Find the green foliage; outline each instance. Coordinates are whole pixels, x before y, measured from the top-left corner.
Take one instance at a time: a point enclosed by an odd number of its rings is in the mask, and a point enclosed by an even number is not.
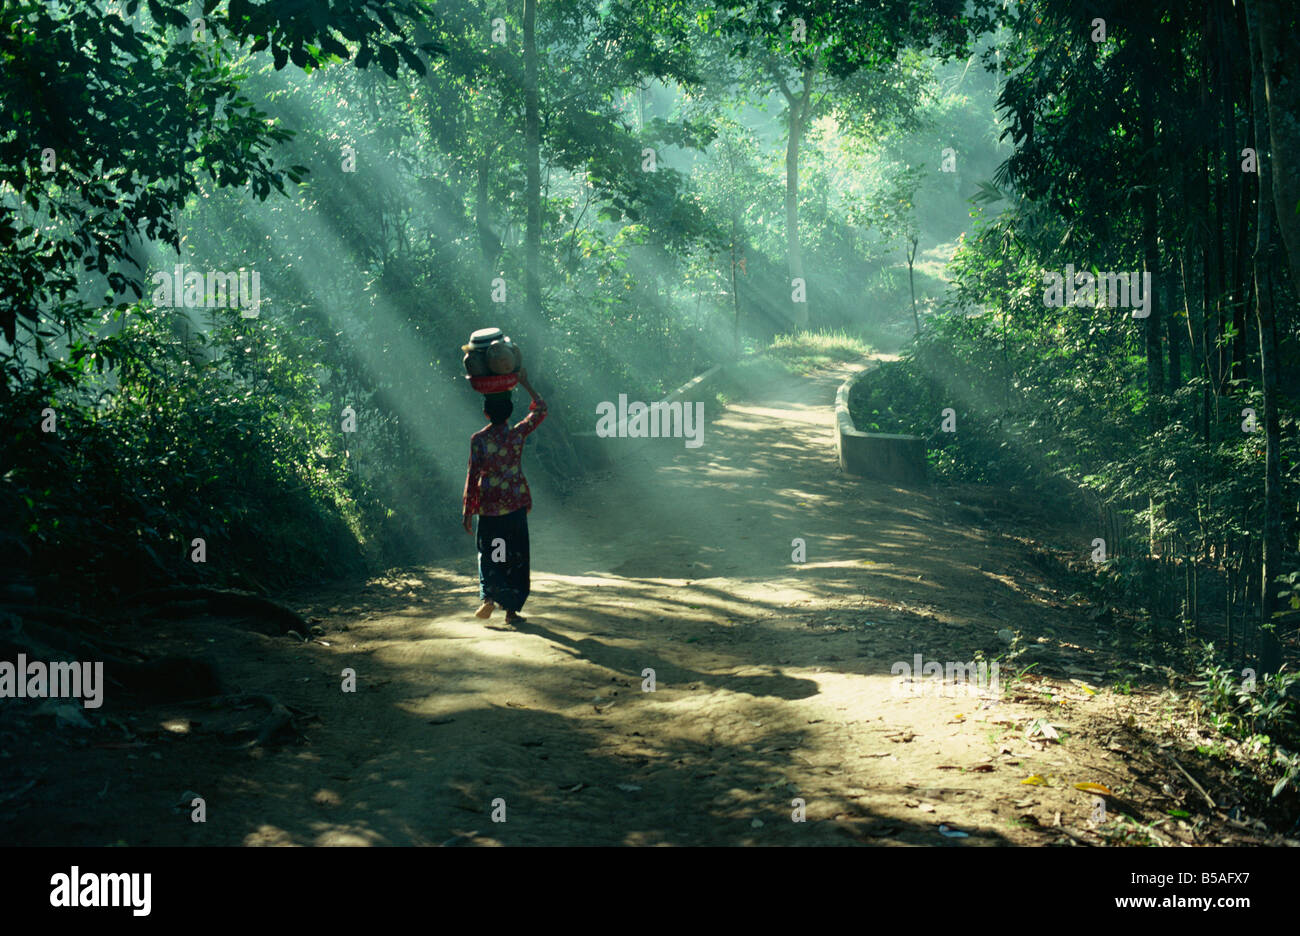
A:
[[[96,605],[167,579],[271,586],[326,569],[336,573],[360,568],[360,512],[349,486],[340,450],[315,409],[312,381],[297,362],[298,342],[263,322],[249,329],[225,323],[210,338],[177,336],[137,308],[114,316],[122,330],[82,350],[81,368],[107,358],[116,363],[116,381],[89,380],[77,387],[46,380],[22,391],[5,410],[1,431],[14,440],[0,460],[3,529],[0,535],[11,562],[27,568],[51,597]],[[198,536],[206,541],[207,563],[191,562],[191,541]],[[48,406],[57,419],[55,432],[41,432],[42,413]]]
[[[1196,699],[1212,725],[1224,735],[1246,742],[1248,749],[1261,756],[1263,763],[1276,768],[1272,796],[1277,797],[1300,776],[1300,756],[1290,753],[1300,747],[1300,714],[1296,701],[1300,684],[1300,673],[1265,674],[1250,682],[1241,680],[1240,674],[1218,662],[1213,644],[1205,644],[1200,649],[1199,678],[1190,683],[1196,690]]]
[[[278,69],[289,59],[302,68],[326,54],[347,54],[332,32],[360,41],[363,53],[376,50],[386,71],[401,56],[420,72],[424,67],[402,41],[394,42],[399,17],[414,15],[419,7],[405,0],[395,4],[356,0],[333,4],[328,16],[293,16],[281,5],[232,1],[224,18],[206,2],[201,37],[190,22],[191,3],[151,0],[143,8],[133,0],[122,10],[18,0],[0,8],[0,122],[6,129],[0,143],[0,333],[11,347],[18,344],[19,316],[31,338],[28,346],[38,360],[46,357],[48,332],[39,326],[41,308],[62,332],[76,336],[98,308],[78,295],[86,287],[77,272],[90,273],[106,303],[141,296],[138,243],[141,235],[177,247],[176,214],[199,189],[203,176],[217,187],[246,186],[260,199],[303,177],[306,166],[279,167],[267,151],[291,137],[240,91],[244,77],[230,63],[230,48],[245,43],[271,52]],[[29,361],[11,348],[0,349],[0,382],[15,382]]]

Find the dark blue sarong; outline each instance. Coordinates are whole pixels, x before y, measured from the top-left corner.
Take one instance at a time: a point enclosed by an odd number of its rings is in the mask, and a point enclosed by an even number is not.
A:
[[[527,599],[530,589],[530,569],[527,509],[522,508],[501,516],[478,516],[476,537],[481,600],[490,600],[507,611],[519,612]]]

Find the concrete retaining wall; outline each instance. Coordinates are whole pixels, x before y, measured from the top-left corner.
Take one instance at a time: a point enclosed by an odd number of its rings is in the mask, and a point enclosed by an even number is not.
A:
[[[862,432],[855,428],[849,412],[849,396],[853,384],[862,377],[861,373],[844,382],[837,391],[835,406],[837,450],[840,467],[845,473],[878,480],[910,485],[924,484],[927,479],[926,444],[923,437],[909,435]]]

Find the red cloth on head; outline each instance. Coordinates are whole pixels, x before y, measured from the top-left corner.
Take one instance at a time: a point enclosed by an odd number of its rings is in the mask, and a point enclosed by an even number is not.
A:
[[[511,374],[469,377],[471,387],[478,392],[486,394],[505,392],[513,389],[518,384],[518,373]]]

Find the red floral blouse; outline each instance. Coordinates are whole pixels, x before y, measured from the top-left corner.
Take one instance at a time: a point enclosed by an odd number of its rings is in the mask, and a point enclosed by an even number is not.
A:
[[[463,515],[501,516],[522,508],[531,509],[532,503],[529,487],[520,467],[525,438],[541,424],[546,414],[546,403],[539,398],[531,402],[527,416],[512,427],[506,424],[489,425],[474,434],[471,439],[471,450],[463,503]]]

